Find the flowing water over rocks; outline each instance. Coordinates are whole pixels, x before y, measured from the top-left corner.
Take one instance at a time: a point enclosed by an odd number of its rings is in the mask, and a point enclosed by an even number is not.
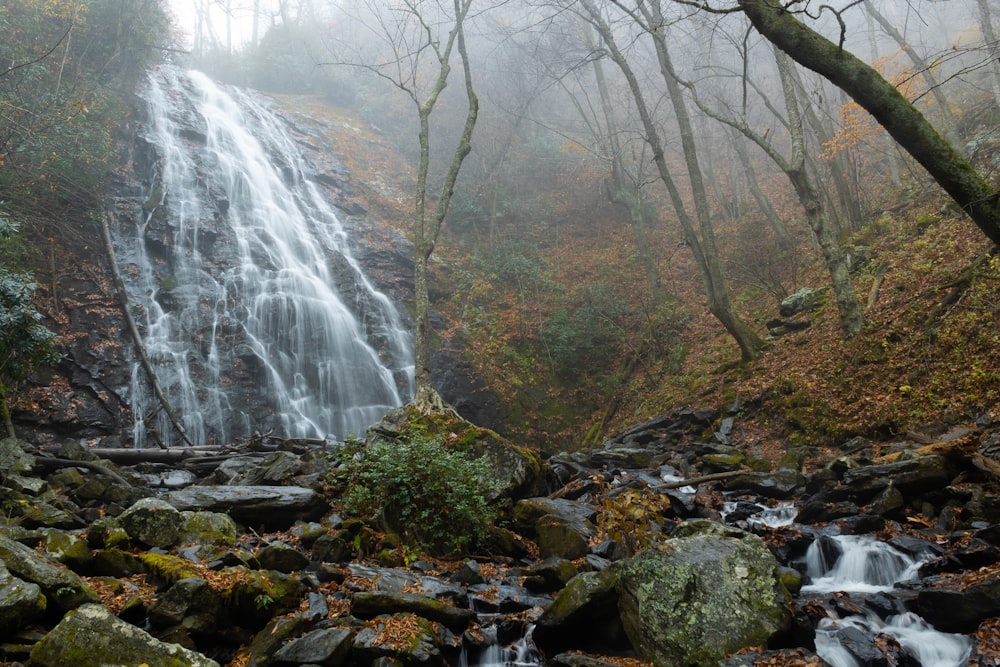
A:
[[[334,449],[279,441],[236,452],[192,455],[163,471],[168,477],[189,464],[200,481],[183,492],[207,492],[219,503],[213,511],[183,509],[177,489],[159,499],[146,484],[151,473],[126,450],[100,450],[105,459],[78,445],[47,453],[15,441],[4,443],[19,467],[4,474],[2,489],[12,514],[0,532],[0,616],[11,629],[0,658],[40,665],[68,664],[56,650],[78,624],[113,640],[126,623],[166,644],[147,643],[150,651],[196,652],[185,664],[282,665],[542,665],[607,667],[624,656],[646,658],[658,665],[795,665],[827,663],[839,667],[993,665],[1000,659],[996,638],[1000,615],[996,484],[968,462],[1000,433],[992,424],[922,450],[911,442],[891,445],[911,460],[933,458],[957,476],[945,487],[927,488],[910,475],[901,504],[881,502],[866,473],[895,462],[841,457],[800,472],[801,483],[789,494],[782,482],[788,471],[752,472],[730,447],[707,439],[714,419],[688,411],[677,411],[606,443],[598,452],[555,455],[548,460],[549,476],[560,481],[547,497],[513,497],[512,521],[469,560],[416,560],[391,537],[331,512],[321,485]],[[831,521],[789,523],[791,510],[814,516],[817,496],[833,514],[855,503],[857,512]],[[713,650],[723,614],[734,624],[721,637],[728,640],[751,627],[764,634]],[[623,533],[614,528],[623,507],[638,519]],[[232,508],[248,497],[255,504],[245,513],[225,514],[227,493]],[[665,634],[685,626],[686,610],[703,615],[682,636]],[[772,596],[763,611],[748,614],[753,601]],[[942,472],[912,465],[905,469],[934,478]],[[608,466],[607,461],[642,461],[643,467]],[[92,609],[98,598],[114,615]],[[674,572],[660,584],[653,575],[660,571]],[[289,506],[289,497],[311,498]]]
[[[411,392],[412,366],[409,338],[394,304],[369,281],[354,256],[349,237],[285,122],[252,93],[216,84],[202,74],[163,67],[152,73],[145,93],[148,119],[140,133],[147,142],[151,176],[145,186],[141,212],[134,216],[135,229],[118,229],[119,256],[128,263],[124,272],[144,333],[144,342],[160,383],[195,444],[220,443],[270,430],[296,438],[341,438],[360,433],[392,407],[399,406]],[[172,427],[164,411],[149,419],[155,405],[141,371],[135,370],[133,386],[134,440],[141,446],[150,428],[169,444]],[[254,386],[265,404],[242,404],[239,395]]]

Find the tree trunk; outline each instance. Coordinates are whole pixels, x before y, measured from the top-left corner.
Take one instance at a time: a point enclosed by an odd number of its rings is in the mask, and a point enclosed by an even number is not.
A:
[[[413,403],[424,411],[439,411],[445,409],[445,405],[431,383],[430,346],[432,335],[429,318],[428,266],[452,198],[462,163],[471,150],[471,141],[478,115],[478,100],[473,87],[470,65],[464,38],[464,21],[472,0],[454,0],[455,22],[444,45],[433,43],[439,65],[436,81],[428,96],[422,103],[418,103],[420,159],[417,177],[414,232],[415,262],[414,290],[416,330],[414,338],[415,392]],[[428,211],[428,175],[430,164],[430,117],[441,94],[445,88],[451,71],[450,60],[452,49],[456,44],[462,61],[467,102],[467,116],[433,211]]]
[[[616,44],[611,29],[592,0],[580,0],[591,21],[599,33],[611,58],[622,72],[626,79],[646,134],[645,139],[650,146],[660,179],[665,185],[683,231],[685,239],[693,254],[704,284],[710,312],[715,316],[740,347],[742,359],[755,359],[765,348],[764,342],[744,322],[734,315],[725,285],[719,282],[721,275],[721,261],[715,253],[714,239],[710,236],[707,244],[702,243],[686,210],[682,197],[671,176],[666,161],[662,141],[634,72]]]
[[[733,138],[733,146],[741,164],[751,193],[761,210],[765,215],[774,233],[779,248],[782,252],[789,250],[792,246],[791,236],[784,222],[775,210],[770,201],[761,189],[744,143],[744,138],[734,131]]]
[[[933,74],[931,66],[914,50],[912,46],[890,21],[876,9],[870,0],[864,0],[865,8],[888,35],[896,42],[899,47],[908,57],[918,73],[924,80],[932,97],[941,115],[944,135],[956,150],[962,153],[962,145],[957,133],[957,126],[947,100]]]
[[[980,29],[985,46],[992,55],[988,69],[995,104],[1000,108],[1000,64],[998,51],[997,38],[992,24],[991,13],[988,0],[976,0],[980,23]]]
[[[793,156],[786,172],[806,212],[807,219],[821,249],[835,295],[842,326],[846,335],[851,338],[861,332],[863,322],[863,316],[846,263],[843,248],[836,238],[822,202],[821,195],[814,179],[810,177],[805,161],[804,131],[793,79],[790,72],[793,66],[785,54],[775,48],[775,55],[788,115],[788,125],[792,136]]]
[[[776,0],[738,0],[740,6],[758,32],[802,65],[822,75],[849,94],[857,103],[870,112],[898,143],[927,170],[936,181],[973,220],[991,241],[1000,244],[1000,201],[982,177],[930,124],[923,115],[874,69],[805,25]]]
[[[612,157],[612,190],[610,197],[612,201],[623,206],[627,209],[639,252],[640,260],[649,281],[654,307],[658,308],[665,302],[666,297],[648,239],[641,179],[641,175],[631,180],[627,175],[623,159],[623,151],[618,136],[618,130],[614,110],[601,59],[593,59],[593,66]],[[597,50],[589,32],[585,32],[589,50]],[[641,165],[636,165],[636,170],[641,172]]]
[[[715,239],[703,176],[700,166],[693,128],[680,85],[673,67],[666,40],[665,24],[660,7],[660,0],[650,0],[649,33],[653,39],[656,54],[680,132],[681,142],[696,211],[706,269],[710,276],[708,295],[710,310],[721,322],[738,343],[744,360],[755,359],[766,348],[765,343],[736,313],[731,301]]]

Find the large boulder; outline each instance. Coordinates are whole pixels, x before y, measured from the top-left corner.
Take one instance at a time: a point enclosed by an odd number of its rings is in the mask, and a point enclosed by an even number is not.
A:
[[[31,654],[31,664],[37,667],[102,667],[108,665],[145,665],[149,667],[219,667],[217,662],[177,644],[168,644],[160,641],[137,627],[119,619],[100,604],[87,604],[66,615],[58,625],[33,647]]]
[[[515,524],[529,536],[535,538],[543,558],[555,557],[572,560],[585,556],[589,551],[589,542],[596,532],[593,520],[596,516],[596,511],[593,505],[564,499],[530,498],[518,502],[514,509]]]
[[[228,513],[234,520],[253,526],[263,526],[279,528],[286,528],[297,520],[318,518],[329,508],[321,494],[310,488],[291,486],[195,486],[165,493],[162,499],[180,510],[202,510]]]
[[[38,585],[33,583],[27,582],[11,575],[0,561],[0,626],[10,631],[15,631],[29,624],[42,615],[46,608],[46,599]]]
[[[45,555],[7,537],[0,536],[0,560],[12,574],[24,580],[38,585],[50,604],[61,610],[70,610],[88,602],[98,602],[99,598],[78,575],[48,559]]]
[[[766,644],[771,636],[790,627],[792,619],[788,595],[778,581],[778,562],[761,539],[751,534],[706,521],[695,521],[678,526],[669,540],[655,547],[648,548],[620,565],[619,586],[619,609],[625,630],[638,654],[660,667],[683,667],[714,664],[727,655],[745,647]]]
[[[145,498],[135,503],[123,512],[118,518],[118,523],[126,532],[130,538],[152,547],[168,548],[179,543],[180,529],[185,520],[176,508],[167,502],[156,498]]]
[[[629,648],[618,613],[618,577],[616,568],[609,568],[599,572],[585,572],[574,577],[558,594],[552,603],[538,619],[533,637],[537,645],[549,654],[572,649],[606,651],[610,649],[621,650]]]

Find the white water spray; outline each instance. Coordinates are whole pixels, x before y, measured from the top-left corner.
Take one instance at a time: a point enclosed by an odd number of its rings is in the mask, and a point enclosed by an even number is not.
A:
[[[359,434],[412,392],[412,358],[408,336],[392,303],[371,284],[351,252],[344,229],[320,188],[307,177],[308,169],[283,120],[253,96],[238,89],[220,87],[202,74],[164,67],[151,74],[145,97],[150,118],[143,134],[158,155],[155,177],[133,238],[119,238],[132,265],[132,301],[141,303],[145,343],[160,382],[191,439],[197,443],[223,442],[274,426],[287,437],[339,438]],[[248,377],[266,397],[266,410],[239,404],[230,391],[236,377]],[[167,416],[160,413],[153,424],[137,412],[135,421],[156,429],[164,441],[172,431]],[[133,384],[133,403],[140,411],[151,401],[142,398],[141,375]],[[136,446],[142,446],[142,434],[136,432]]]

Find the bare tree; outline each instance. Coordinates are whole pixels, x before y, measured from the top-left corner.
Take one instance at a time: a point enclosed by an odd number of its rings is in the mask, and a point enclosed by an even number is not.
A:
[[[712,108],[695,95],[697,105],[707,115],[739,131],[759,146],[786,175],[793,187],[806,213],[806,217],[822,252],[836,298],[842,326],[846,335],[851,338],[861,332],[863,316],[845,260],[845,252],[837,239],[829,219],[819,185],[812,176],[806,165],[805,136],[801,112],[791,72],[792,64],[784,53],[775,49],[775,56],[787,115],[783,123],[790,133],[791,153],[787,158],[781,154],[767,137],[751,128],[744,115],[726,115]],[[690,89],[695,92],[695,86],[689,85]]]
[[[647,21],[640,19],[636,23],[653,36],[659,63],[664,70],[663,75],[680,130],[686,165],[694,194],[698,229],[688,213],[684,201],[667,165],[660,131],[651,114],[642,89],[630,64],[618,46],[610,26],[593,0],[579,0],[588,20],[596,28],[609,55],[625,76],[641,119],[660,178],[666,187],[675,211],[700,271],[708,300],[709,309],[739,346],[744,359],[757,358],[765,347],[764,342],[736,313],[731,301],[716,243],[692,130],[680,88],[672,74],[672,67],[666,49],[662,18],[651,15]],[[650,10],[659,13],[658,0],[653,0],[655,7]]]
[[[406,0],[387,9],[370,2],[371,30],[376,31],[391,54],[388,59],[364,64],[356,62],[342,63],[365,68],[389,82],[408,98],[415,109],[419,125],[418,134],[419,153],[414,200],[412,236],[414,245],[414,318],[416,323],[414,336],[415,388],[413,404],[425,412],[447,409],[431,382],[430,349],[433,334],[429,320],[428,266],[451,202],[463,161],[471,151],[471,142],[478,115],[479,103],[473,84],[471,67],[466,45],[465,26],[473,0],[453,0],[449,13],[443,6],[430,0]],[[456,52],[461,63],[467,108],[464,125],[453,141],[452,155],[438,187],[434,187],[431,171],[432,138],[431,119],[452,74],[452,60]]]

